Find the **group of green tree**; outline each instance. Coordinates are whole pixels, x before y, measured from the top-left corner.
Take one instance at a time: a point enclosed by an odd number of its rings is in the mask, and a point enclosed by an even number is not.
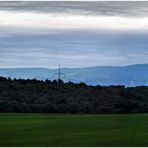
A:
[[[8,78],[0,77],[0,112],[23,112],[51,113],[83,113],[95,114],[102,113],[143,113],[148,112],[148,87],[144,86],[136,87],[114,86],[89,86],[84,83],[75,84],[71,82],[64,83],[62,80],[56,81],[45,80],[45,81],[33,79],[32,80],[28,79],[27,80],[21,79],[12,79]]]

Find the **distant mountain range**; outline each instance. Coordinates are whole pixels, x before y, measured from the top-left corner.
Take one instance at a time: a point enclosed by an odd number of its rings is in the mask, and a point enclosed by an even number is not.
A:
[[[89,85],[106,85],[104,86],[112,85],[116,85],[135,86],[139,86],[143,85],[148,86],[148,64],[135,64],[137,65],[123,66],[102,66],[83,68],[62,68],[61,71],[65,74],[65,78],[62,79],[65,81],[70,81],[78,83],[80,82],[84,82]],[[50,79],[51,80],[55,79],[58,77],[54,77],[54,73],[58,73],[58,69],[37,68],[2,68],[4,69],[0,69],[0,76],[7,77],[15,78],[32,79],[34,78],[42,80]]]

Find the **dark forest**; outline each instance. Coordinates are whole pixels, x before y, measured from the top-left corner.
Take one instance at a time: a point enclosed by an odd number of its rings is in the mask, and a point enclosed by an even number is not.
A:
[[[144,113],[148,112],[148,87],[144,86],[136,87],[114,86],[89,86],[84,83],[75,84],[71,82],[64,83],[62,80],[57,81],[57,80],[52,81],[48,80],[44,81],[33,79],[34,80],[15,79],[0,77],[0,112],[9,112],[32,113],[60,113],[81,114],[85,113],[88,114],[123,113]]]

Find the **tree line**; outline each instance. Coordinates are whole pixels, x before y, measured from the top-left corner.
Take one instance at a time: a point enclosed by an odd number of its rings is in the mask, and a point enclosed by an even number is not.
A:
[[[82,83],[75,84],[71,82],[66,82],[65,84],[62,80],[56,81],[58,80],[49,81],[51,80],[45,80],[45,81],[33,79],[32,80],[28,79],[24,80],[25,79],[15,79],[0,77],[0,112],[4,112],[39,113],[70,113],[77,114],[86,113],[90,114],[113,113],[144,113],[148,112],[148,87],[144,86],[136,87],[114,86],[99,86],[101,85],[94,86],[90,86],[85,84],[81,82]]]

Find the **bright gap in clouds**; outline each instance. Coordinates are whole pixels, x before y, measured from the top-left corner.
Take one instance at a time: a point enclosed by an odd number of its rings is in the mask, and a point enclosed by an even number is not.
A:
[[[42,13],[24,12],[4,11],[0,11],[0,26],[17,27],[33,28],[48,29],[96,29],[100,29],[119,30],[147,30],[148,22],[148,17],[141,17],[143,18],[135,17],[129,17],[109,16],[93,16],[87,15],[89,16],[83,15],[72,15],[63,14],[59,15],[59,14]]]

